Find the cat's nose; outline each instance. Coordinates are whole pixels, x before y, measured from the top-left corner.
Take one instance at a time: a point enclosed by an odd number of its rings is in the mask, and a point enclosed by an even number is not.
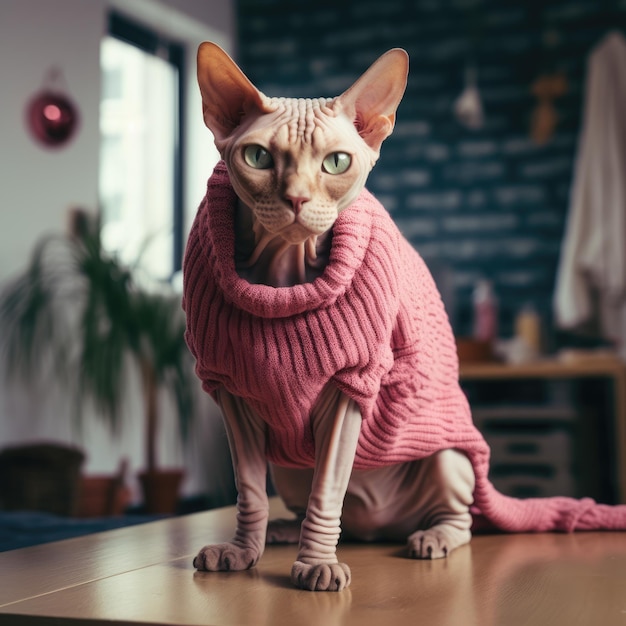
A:
[[[289,202],[291,202],[294,212],[297,216],[301,212],[303,205],[310,200],[310,198],[297,196],[293,196],[287,195],[286,197]]]

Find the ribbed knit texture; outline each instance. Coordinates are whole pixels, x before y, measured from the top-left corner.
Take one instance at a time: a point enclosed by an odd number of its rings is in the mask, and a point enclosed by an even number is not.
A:
[[[382,205],[365,189],[353,204],[342,212],[335,223],[329,264],[314,282],[283,288],[251,284],[239,277],[234,264],[234,211],[237,201],[223,163],[217,164],[189,237],[184,263],[184,306],[187,316],[187,341],[197,361],[197,373],[209,394],[221,385],[247,401],[268,426],[268,459],[275,464],[293,467],[313,467],[315,453],[309,420],[310,411],[325,385],[332,382],[358,403],[364,420],[353,467],[367,469],[423,458],[443,449],[455,448],[467,453],[476,473],[475,514],[482,524],[512,531],[626,528],[626,507],[602,507],[589,500],[558,498],[518,500],[498,493],[488,480],[489,447],[472,422],[469,406],[458,382],[458,362],[453,334],[436,286],[422,259],[403,237]]]

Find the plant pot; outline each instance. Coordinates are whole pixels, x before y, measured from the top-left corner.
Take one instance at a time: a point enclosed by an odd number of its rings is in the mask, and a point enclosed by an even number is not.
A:
[[[155,514],[172,514],[176,513],[178,506],[180,497],[180,487],[184,478],[184,472],[181,468],[171,470],[158,470],[142,472],[139,473],[139,480],[143,491],[144,507],[146,513]]]
[[[79,504],[77,515],[83,518],[118,516],[123,514],[130,501],[130,495],[127,487],[120,481],[120,477],[115,475],[91,475],[93,476],[82,476]]]

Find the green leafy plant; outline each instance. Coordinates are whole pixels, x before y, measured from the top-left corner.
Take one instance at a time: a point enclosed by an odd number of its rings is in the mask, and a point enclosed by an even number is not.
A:
[[[122,405],[127,389],[128,367],[137,367],[141,377],[144,404],[146,473],[154,473],[157,469],[156,441],[159,418],[159,393],[166,388],[173,396],[182,437],[186,437],[193,409],[195,379],[192,359],[184,340],[185,322],[179,295],[164,287],[147,286],[137,279],[139,268],[126,265],[103,249],[99,221],[80,211],[75,218],[71,235],[47,235],[37,243],[25,270],[6,286],[0,296],[0,323],[7,374],[28,381],[51,375],[70,391],[75,401],[75,416],[80,421],[86,400],[92,401],[99,415],[106,419],[113,433],[118,432]]]

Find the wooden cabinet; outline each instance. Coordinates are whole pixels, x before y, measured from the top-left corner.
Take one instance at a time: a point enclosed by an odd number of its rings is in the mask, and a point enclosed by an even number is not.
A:
[[[546,495],[590,496],[611,503],[626,503],[626,364],[614,357],[592,357],[563,360],[543,360],[525,364],[509,365],[498,363],[461,363],[460,380],[469,397],[475,421],[492,448],[492,479],[499,489],[519,496]],[[523,466],[527,468],[526,480],[515,479],[515,466],[523,473]],[[537,472],[533,479],[531,468]]]

